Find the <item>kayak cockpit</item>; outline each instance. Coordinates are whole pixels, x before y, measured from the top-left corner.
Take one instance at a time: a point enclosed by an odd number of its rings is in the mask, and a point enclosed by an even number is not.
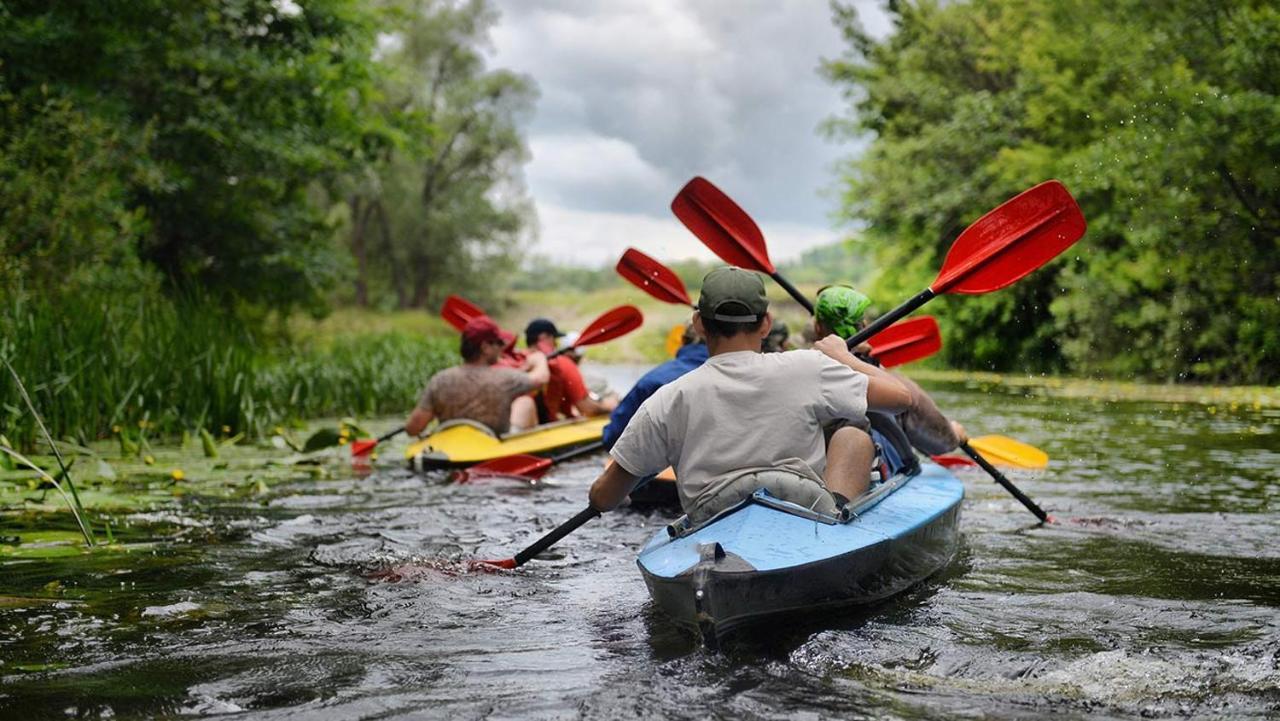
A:
[[[698,525],[678,522],[652,536],[636,559],[654,600],[676,620],[717,638],[732,627],[764,616],[832,606],[873,602],[895,594],[935,572],[953,558],[958,542],[958,518],[964,487],[951,473],[928,463],[917,476],[893,478],[857,500],[838,517],[816,512],[757,491],[746,500]]]

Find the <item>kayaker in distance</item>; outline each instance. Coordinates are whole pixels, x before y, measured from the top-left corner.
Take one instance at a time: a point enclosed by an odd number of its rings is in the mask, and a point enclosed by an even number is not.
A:
[[[773,324],[771,331],[764,339],[762,345],[762,351],[766,353],[781,352],[795,349],[795,345],[789,341],[789,329],[785,322],[776,319]]]
[[[637,381],[612,412],[609,423],[604,429],[602,439],[605,450],[611,449],[643,402],[660,388],[703,364],[709,358],[706,342],[688,322],[681,338],[681,345],[674,358],[663,363],[647,372]]]
[[[945,417],[928,394],[915,381],[887,370],[911,393],[911,407],[894,416],[869,412],[872,438],[881,450],[881,456],[887,466],[888,475],[908,471],[917,465],[910,445],[931,456],[950,452],[969,439],[962,425]],[[816,336],[821,337],[833,334],[843,338],[852,337],[866,325],[865,313],[872,301],[866,296],[847,284],[828,285],[820,290],[815,301],[814,322]],[[870,358],[870,344],[864,344],[853,350],[863,359]]]
[[[907,388],[885,371],[857,359],[836,335],[819,340],[814,351],[761,354],[761,343],[772,327],[763,281],[755,272],[728,267],[715,269],[705,277],[692,324],[706,340],[710,357],[705,364],[664,386],[643,403],[611,450],[615,462],[595,481],[590,492],[590,504],[600,512],[614,509],[641,479],[673,466],[682,506],[696,524],[737,503],[758,488],[817,511],[831,514],[868,488],[875,449],[867,433],[855,426],[865,426],[867,409],[896,413],[908,408],[911,399]],[[823,427],[843,422],[824,443]]]
[[[590,392],[575,361],[566,354],[549,359],[550,377],[537,398],[537,419],[541,422],[548,422],[577,415],[588,416],[607,414],[617,406],[618,400],[616,395],[596,396]],[[555,351],[556,339],[564,335],[549,319],[537,318],[530,322],[525,329],[526,348],[549,355]]]
[[[532,351],[526,354],[523,370],[497,366],[507,345],[497,325],[487,317],[481,316],[468,322],[462,331],[460,351],[464,362],[460,365],[440,371],[429,380],[416,407],[405,424],[405,430],[412,436],[419,435],[433,418],[442,421],[466,419],[481,423],[499,436],[511,430],[522,430],[529,419],[536,417],[533,400],[527,393],[546,384],[550,376],[546,359],[542,352]]]

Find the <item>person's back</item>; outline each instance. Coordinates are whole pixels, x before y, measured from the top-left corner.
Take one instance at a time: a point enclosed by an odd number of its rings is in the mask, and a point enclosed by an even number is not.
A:
[[[616,507],[637,482],[673,464],[684,510],[697,521],[704,520],[760,489],[828,515],[867,489],[874,449],[868,435],[855,426],[865,424],[867,407],[897,410],[909,400],[904,388],[881,370],[856,360],[840,339],[832,335],[816,344],[819,351],[760,355],[762,340],[770,330],[771,318],[762,280],[757,274],[734,268],[719,268],[706,275],[692,323],[706,340],[711,357],[704,365],[662,388],[642,405],[610,452],[616,462],[591,486],[591,506],[602,511]],[[827,437],[823,424],[842,421]]]
[[[495,365],[483,366],[464,364],[440,371],[430,379],[420,401],[422,407],[429,408],[437,420],[469,419],[483,424],[500,435],[509,431],[511,407],[513,399],[536,388],[525,372]]]
[[[676,357],[657,366],[641,376],[621,400],[611,414],[609,422],[603,430],[602,440],[606,450],[611,449],[641,405],[659,389],[681,377],[705,363],[709,355],[707,347],[701,340],[692,340],[677,350]]]
[[[458,419],[467,419],[483,424],[497,434],[506,433],[512,426],[513,418],[533,415],[534,401],[525,395],[545,382],[549,376],[544,355],[534,352],[524,359],[526,369],[520,370],[496,365],[510,343],[490,319],[482,316],[469,321],[462,331],[460,350],[464,364],[438,372],[428,382],[419,399],[417,406],[406,421],[405,430],[413,436],[422,432],[432,420],[446,421]]]
[[[712,355],[705,364],[658,390],[639,410],[633,422],[639,432],[658,436],[637,438],[636,443],[664,452],[660,462],[675,468],[682,505],[688,510],[701,505],[703,498],[716,492],[730,474],[744,469],[773,467],[784,461],[800,461],[804,475],[820,480],[826,468],[826,454],[822,426],[833,421],[865,414],[866,379],[818,351],[803,351],[763,354],[749,350]],[[636,456],[629,447],[615,447],[615,457],[628,468],[635,468],[656,462],[648,457]],[[649,422],[653,418],[662,418],[661,423]]]

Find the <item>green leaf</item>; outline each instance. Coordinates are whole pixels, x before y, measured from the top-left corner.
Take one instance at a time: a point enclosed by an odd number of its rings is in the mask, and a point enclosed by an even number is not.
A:
[[[341,439],[341,435],[337,430],[330,428],[322,428],[311,435],[303,445],[302,452],[308,453],[339,445]]]

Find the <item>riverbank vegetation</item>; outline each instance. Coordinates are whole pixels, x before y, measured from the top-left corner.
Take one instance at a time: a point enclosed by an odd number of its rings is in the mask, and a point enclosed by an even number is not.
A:
[[[156,295],[114,297],[95,295],[65,307],[66,299],[19,298],[0,309],[0,353],[25,382],[36,407],[54,435],[83,445],[119,432],[134,433],[142,426],[152,438],[228,428],[233,433],[259,436],[288,421],[326,416],[362,416],[403,411],[410,406],[425,377],[455,361],[456,340],[443,333],[431,336],[390,329],[375,332],[352,328],[332,338],[297,335],[284,339],[195,298],[173,300]],[[0,428],[18,448],[32,448],[39,437],[35,419],[22,402],[16,385],[7,376],[0,385]]]
[[[874,256],[877,273],[871,288],[876,298],[903,299],[929,283],[952,239],[980,214],[1036,182],[1058,177],[1073,191],[1090,223],[1086,237],[1070,254],[1000,293],[933,304],[946,336],[946,360],[958,368],[996,370],[1040,370],[1152,380],[1274,384],[1280,380],[1280,96],[1274,59],[1280,52],[1280,7],[1256,2],[1188,3],[984,0],[954,3],[906,2],[888,4],[896,32],[878,41],[863,31],[852,4],[837,3],[836,21],[848,44],[844,56],[827,60],[823,70],[849,100],[848,114],[829,123],[835,137],[871,141],[842,171],[843,215],[860,229],[856,243]]]
[[[457,337],[440,330],[436,340],[396,330],[374,334],[357,329],[319,339],[296,333],[299,315],[321,317],[337,305],[434,308],[451,291],[491,301],[501,288],[488,274],[512,264],[529,215],[518,169],[526,154],[518,125],[535,92],[529,79],[486,67],[479,50],[496,16],[483,0],[454,3],[429,0],[315,0],[244,0],[197,6],[147,0],[109,0],[90,4],[8,3],[0,12],[0,198],[0,353],[26,381],[54,436],[83,443],[144,422],[157,435],[225,426],[252,435],[289,418],[402,411],[429,372],[452,360]],[[29,450],[36,439],[34,423],[7,378],[0,382],[0,427],[12,442]]]

